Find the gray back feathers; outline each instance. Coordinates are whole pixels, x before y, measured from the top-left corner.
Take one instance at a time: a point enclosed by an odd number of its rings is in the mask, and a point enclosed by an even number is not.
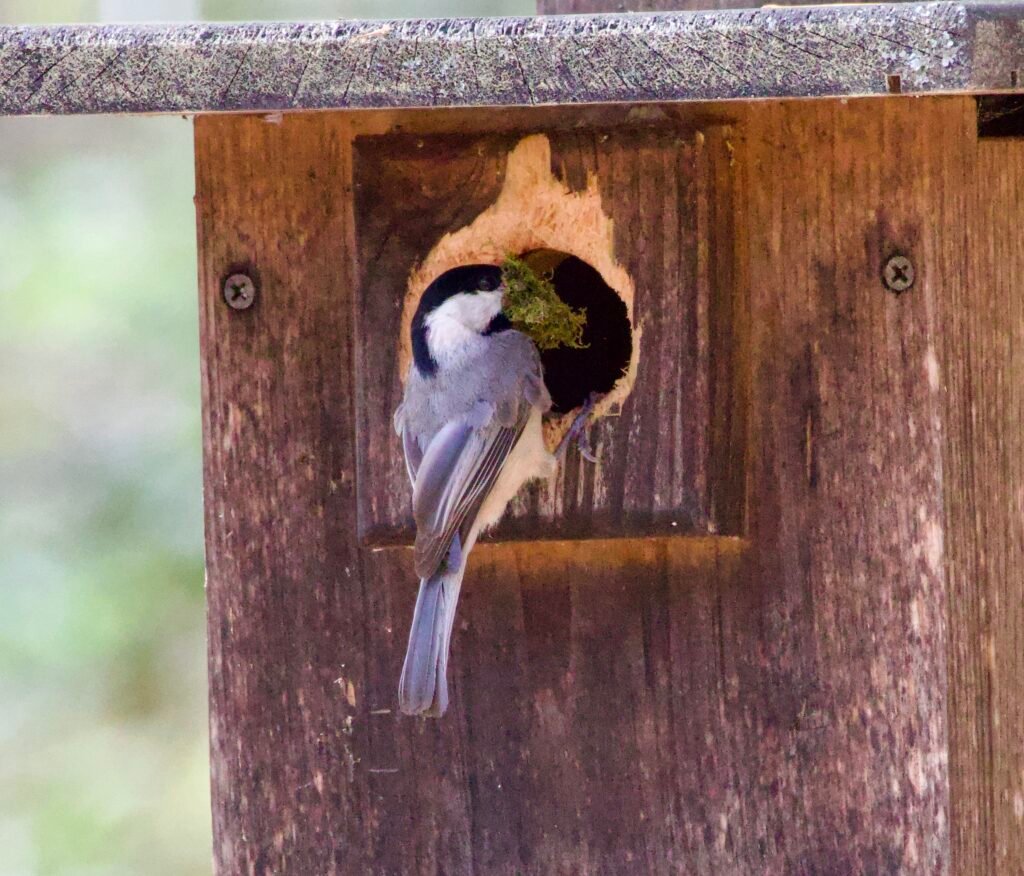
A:
[[[426,377],[411,365],[402,403],[395,415],[395,428],[402,437],[406,463],[413,486],[413,507],[417,530],[414,558],[415,570],[421,580],[399,692],[401,710],[413,714],[442,714],[447,706],[446,668],[452,625],[465,562],[465,551],[472,547],[473,527],[478,513],[535,407],[546,411],[550,406],[537,350],[527,337],[512,330],[482,337],[477,349],[456,366],[441,369]]]

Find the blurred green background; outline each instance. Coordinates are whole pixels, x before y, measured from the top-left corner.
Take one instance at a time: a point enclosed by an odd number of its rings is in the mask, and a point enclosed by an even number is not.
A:
[[[197,876],[211,873],[208,804],[200,432],[191,123],[179,117],[0,119],[0,596],[0,876]],[[530,0],[335,0],[0,0],[0,24],[140,20],[304,19],[425,15],[531,14]]]

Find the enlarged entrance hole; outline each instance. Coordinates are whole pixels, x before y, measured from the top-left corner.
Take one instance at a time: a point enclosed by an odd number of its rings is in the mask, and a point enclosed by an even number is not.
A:
[[[412,355],[407,332],[420,297],[431,281],[454,266],[479,263],[499,265],[511,254],[517,254],[539,273],[550,273],[557,293],[571,306],[587,308],[586,350],[560,349],[541,353],[554,408],[546,423],[545,439],[553,449],[572,423],[572,411],[579,408],[594,391],[603,396],[594,410],[595,419],[617,411],[629,395],[637,372],[642,329],[633,315],[634,289],[632,279],[616,258],[613,222],[603,209],[601,189],[595,174],[589,175],[585,187],[572,189],[553,172],[551,145],[544,133],[523,137],[508,154],[501,191],[496,200],[469,224],[443,235],[410,274],[400,330],[399,371],[404,376]]]
[[[593,393],[603,396],[610,392],[628,371],[632,355],[632,331],[625,302],[608,284],[597,270],[578,257],[552,250],[537,250],[521,256],[535,271],[548,274],[559,297],[575,309],[585,309],[587,318],[583,337],[584,347],[580,349],[563,347],[541,352],[546,384],[553,400],[552,414],[564,414],[581,407]]]

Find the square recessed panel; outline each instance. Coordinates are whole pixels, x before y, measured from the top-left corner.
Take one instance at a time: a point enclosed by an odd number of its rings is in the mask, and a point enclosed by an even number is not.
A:
[[[621,128],[546,131],[550,180],[535,195],[550,206],[525,202],[524,212],[562,209],[560,197],[597,199],[603,219],[567,200],[567,208],[580,209],[578,254],[594,253],[593,230],[607,219],[607,259],[631,283],[633,333],[637,351],[632,389],[613,415],[602,417],[591,430],[592,445],[601,460],[594,466],[572,452],[554,479],[532,485],[521,493],[492,537],[498,540],[637,536],[663,534],[742,534],[744,488],[742,412],[737,377],[740,308],[735,271],[733,147],[726,128],[714,127],[698,132],[671,127]],[[357,308],[357,391],[359,527],[365,543],[382,545],[412,542],[411,491],[391,417],[401,398],[401,333],[410,275],[436,262],[438,241],[469,226],[500,236],[503,223],[476,222],[510,187],[534,184],[542,169],[520,167],[523,139],[539,132],[512,134],[386,135],[357,138],[354,165],[358,281]]]

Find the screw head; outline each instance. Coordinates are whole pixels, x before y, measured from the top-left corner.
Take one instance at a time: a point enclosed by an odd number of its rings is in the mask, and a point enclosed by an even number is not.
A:
[[[883,270],[883,281],[887,289],[898,294],[907,290],[912,286],[915,280],[915,267],[909,258],[899,253],[888,258]]]
[[[228,306],[236,310],[245,310],[252,306],[255,301],[256,293],[256,288],[252,279],[246,274],[237,273],[231,275],[225,280],[223,288],[223,297]]]

